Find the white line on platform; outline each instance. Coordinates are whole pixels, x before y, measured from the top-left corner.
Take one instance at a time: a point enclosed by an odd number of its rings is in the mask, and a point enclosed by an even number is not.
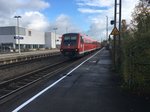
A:
[[[105,48],[102,48],[102,49],[87,59],[80,64],[69,72],[64,76],[59,79],[52,84],[47,87],[43,90],[38,93],[22,104],[18,107],[11,112],[17,112],[27,105],[41,95],[48,90],[54,86],[58,83],[65,78],[74,71],[87,61],[103,50]]]

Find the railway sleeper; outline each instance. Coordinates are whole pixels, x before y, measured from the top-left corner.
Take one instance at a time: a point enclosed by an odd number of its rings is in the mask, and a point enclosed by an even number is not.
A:
[[[16,87],[20,87],[26,85],[28,83],[24,82],[17,82],[16,85],[17,83]]]
[[[5,89],[0,89],[0,96],[2,96],[6,94],[11,92],[13,90],[11,90],[4,88]]]
[[[34,74],[34,75],[29,77],[29,79],[37,79],[38,78],[43,74],[39,73],[38,74]]]
[[[23,81],[27,83],[29,83],[33,81],[32,79],[24,79]]]
[[[37,77],[47,74],[45,73],[41,72],[43,73],[37,73],[35,76],[34,74],[35,78],[37,75]]]
[[[17,89],[16,85],[14,86],[9,86],[5,88],[8,90],[12,90]]]

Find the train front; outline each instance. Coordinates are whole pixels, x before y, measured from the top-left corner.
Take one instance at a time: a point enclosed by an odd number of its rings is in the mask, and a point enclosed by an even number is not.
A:
[[[71,58],[79,56],[78,55],[79,50],[78,52],[79,49],[78,48],[78,43],[79,39],[77,38],[79,38],[79,34],[77,33],[66,33],[68,34],[64,34],[62,37],[61,47],[60,50],[63,55]]]

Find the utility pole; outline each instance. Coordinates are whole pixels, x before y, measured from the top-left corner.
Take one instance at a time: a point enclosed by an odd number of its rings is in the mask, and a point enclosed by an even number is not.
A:
[[[13,17],[17,19],[17,33],[18,37],[17,35],[18,41],[18,46],[19,52],[18,50],[19,54],[21,54],[20,45],[20,39],[19,34],[20,36],[19,29],[19,18],[21,18],[21,16],[15,16]]]
[[[113,59],[114,69],[116,69],[116,35],[114,35],[114,41],[113,45],[114,43],[113,48]],[[117,19],[116,21],[117,15],[117,0],[115,0],[114,9],[114,28],[116,28],[116,23]]]
[[[114,35],[114,40],[113,47],[114,45],[113,50],[113,58],[114,68],[115,70],[117,66],[117,69],[121,64],[121,14],[122,0],[119,0],[119,2],[118,4],[118,0],[115,0],[114,7],[114,29],[117,29],[117,25],[119,28],[118,35]],[[117,8],[119,5],[119,10],[117,10]],[[119,22],[119,25],[116,24]],[[116,15],[119,14],[118,16]],[[117,12],[118,11],[120,12]]]
[[[108,43],[108,16],[106,16],[106,40]]]
[[[121,32],[121,16],[122,12],[121,14],[122,10],[122,0],[119,0],[119,33],[120,31],[119,36],[119,47],[121,44],[121,34],[120,36]]]
[[[122,41],[121,36],[121,31],[122,33],[121,28],[122,30],[121,25],[122,21],[121,23],[122,19],[121,21],[121,16],[122,12],[121,14],[122,10],[122,0],[119,0],[119,33],[120,31],[119,36],[119,41],[118,39],[119,43],[118,41],[119,47],[119,52],[118,56],[119,54],[118,61],[119,66],[121,66],[121,39]]]

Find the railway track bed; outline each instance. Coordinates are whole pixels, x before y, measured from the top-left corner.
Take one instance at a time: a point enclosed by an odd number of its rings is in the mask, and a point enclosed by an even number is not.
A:
[[[43,58],[36,59],[32,60],[23,61],[23,62],[14,63],[6,65],[0,66],[0,83],[4,81],[6,81],[13,78],[23,75],[30,72],[44,67],[45,66],[47,66],[51,64],[51,65],[57,63],[55,62],[60,62],[61,60],[65,60],[66,58],[61,55],[54,55],[56,56],[51,56]]]
[[[66,60],[49,66],[47,66],[38,70],[36,70],[32,72],[25,74],[22,76],[17,77],[13,79],[0,83],[0,102],[4,102],[9,99],[10,96],[15,94],[16,93],[29,86],[45,78],[46,77],[50,77],[54,75],[54,73],[58,72],[63,69],[64,69],[65,66],[69,65],[71,65],[69,64],[73,62],[71,60],[67,61]]]
[[[2,104],[8,101],[14,97],[22,93],[32,87],[37,86],[40,82],[44,81],[44,80],[56,75],[57,74],[65,70],[68,70],[68,68],[72,68],[71,67],[76,65],[80,63],[80,62],[84,60],[88,57],[94,53],[90,54],[82,58],[74,59],[67,59],[63,61],[55,63],[55,64],[43,67],[43,68],[36,70],[33,71],[25,74],[21,76],[8,80],[1,83],[0,84],[0,104]]]
[[[79,63],[87,57],[89,56],[84,57],[79,59],[70,60],[67,60],[53,64],[54,65],[47,66],[45,67],[31,72],[15,78],[4,82],[0,83],[0,104],[4,104],[3,103],[8,101],[17,95],[21,94],[23,92],[32,86],[35,85],[35,86],[43,80],[47,78],[49,78],[60,72],[69,68],[70,67],[75,65]]]

